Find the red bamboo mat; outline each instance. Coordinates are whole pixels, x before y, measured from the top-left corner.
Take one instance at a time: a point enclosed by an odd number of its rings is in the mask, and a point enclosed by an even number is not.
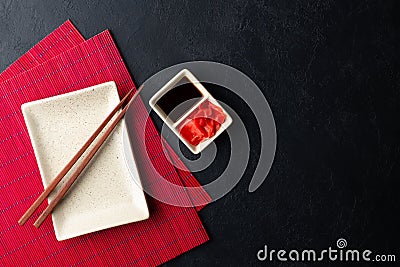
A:
[[[37,44],[26,53],[18,59],[4,71],[0,75],[0,82],[4,81],[13,77],[20,73],[25,71],[45,62],[54,57],[85,41],[83,37],[70,21],[68,20],[46,37]]]
[[[0,192],[1,196],[0,211],[0,266],[34,265],[65,265],[128,265],[151,266],[158,265],[208,240],[208,237],[199,219],[195,208],[172,207],[148,197],[148,202],[151,216],[149,220],[113,228],[60,242],[55,240],[52,225],[49,219],[39,230],[28,224],[22,228],[17,225],[17,220],[43,189],[38,170],[20,109],[21,104],[27,102],[86,87],[111,80],[116,82],[121,95],[127,92],[134,84],[108,31],[104,32],[85,42],[70,22],[67,22],[33,48],[0,76],[4,81],[0,86]],[[190,173],[184,173],[186,177],[181,177],[163,154],[157,152],[158,148],[155,143],[137,149],[149,153],[157,168],[169,181],[181,185],[183,180],[192,185],[199,184]],[[170,188],[159,188],[153,184],[154,188],[186,202],[188,197],[186,191],[172,192]],[[158,133],[152,123],[146,123],[146,138],[157,136]],[[150,185],[153,175],[150,168],[143,168],[142,173]],[[143,114],[143,108],[139,104],[137,114]],[[209,197],[204,193],[199,193],[200,197]],[[74,45],[74,48],[60,54]]]

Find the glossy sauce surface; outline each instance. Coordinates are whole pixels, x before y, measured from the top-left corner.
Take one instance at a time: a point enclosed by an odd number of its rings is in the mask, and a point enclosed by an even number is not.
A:
[[[173,88],[166,93],[157,101],[156,105],[174,122],[178,120],[181,116],[198,102],[203,96],[202,94],[194,84],[185,79],[184,79],[181,84]]]

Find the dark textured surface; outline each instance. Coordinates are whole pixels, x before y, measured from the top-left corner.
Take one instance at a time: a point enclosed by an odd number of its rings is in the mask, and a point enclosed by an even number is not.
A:
[[[270,104],[276,120],[278,139],[277,153],[273,167],[266,181],[254,194],[246,191],[257,160],[258,132],[252,134],[253,155],[246,175],[234,190],[221,200],[206,207],[200,214],[211,237],[211,241],[169,262],[164,266],[247,266],[251,265],[288,266],[306,266],[306,263],[257,262],[256,253],[266,244],[275,249],[308,248],[322,249],[334,245],[339,237],[346,238],[350,248],[370,249],[375,253],[398,254],[398,236],[399,189],[394,179],[399,179],[400,135],[399,117],[400,113],[399,1],[234,1],[230,2],[206,1],[40,1],[36,0],[22,1],[0,0],[0,69],[4,69],[43,37],[67,19],[71,19],[87,38],[106,28],[111,30],[130,70],[139,84],[152,74],[170,65],[191,60],[212,60],[231,65],[246,73],[259,85]],[[247,127],[256,127],[248,109],[239,109],[241,115],[248,118]],[[233,95],[226,103],[243,106]],[[208,171],[196,175],[203,182],[207,181]],[[224,137],[217,144],[225,148]],[[335,267],[340,264],[325,262]]]

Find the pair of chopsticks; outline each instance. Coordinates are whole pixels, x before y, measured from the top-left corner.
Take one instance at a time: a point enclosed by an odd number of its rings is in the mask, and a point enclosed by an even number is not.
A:
[[[101,124],[89,138],[86,142],[68,163],[60,172],[50,184],[23,215],[18,221],[19,225],[23,225],[50,194],[78,160],[100,134],[101,132],[107,125],[118,111],[123,107],[117,116],[96,143],[69,178],[55,197],[41,214],[35,222],[34,225],[37,229],[52,212],[64,196],[93,157],[119,122],[124,116],[128,108],[143,88],[143,84],[133,95],[134,88],[130,90],[119,103],[110,113]]]

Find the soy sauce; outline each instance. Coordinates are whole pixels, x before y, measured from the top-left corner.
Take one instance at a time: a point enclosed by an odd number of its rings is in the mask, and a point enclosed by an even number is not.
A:
[[[202,94],[195,85],[188,80],[184,79],[180,84],[171,89],[166,93],[158,100],[156,104],[172,121],[176,121],[186,112],[198,102],[202,98]]]

